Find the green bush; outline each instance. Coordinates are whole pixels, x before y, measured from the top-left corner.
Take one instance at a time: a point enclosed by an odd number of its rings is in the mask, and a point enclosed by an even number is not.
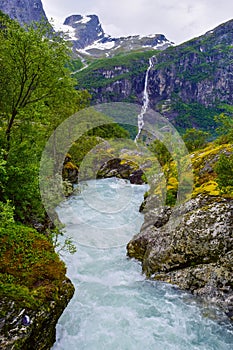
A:
[[[208,137],[210,136],[210,134],[201,130],[198,130],[194,128],[190,128],[192,129],[187,129],[184,135],[183,134],[183,139],[189,151],[192,152],[198,149],[202,148],[206,145]]]
[[[222,154],[219,159],[215,167],[215,170],[217,174],[217,178],[216,180],[220,189],[223,193],[227,193],[233,195],[233,155],[227,156]]]

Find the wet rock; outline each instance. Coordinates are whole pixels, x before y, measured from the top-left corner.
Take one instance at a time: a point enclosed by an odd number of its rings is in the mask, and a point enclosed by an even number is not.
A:
[[[143,176],[143,171],[141,169],[134,171],[131,175],[130,173],[129,179],[131,184],[136,184],[140,185],[144,183]]]
[[[134,162],[128,159],[115,158],[109,160],[102,165],[97,174],[97,178],[103,178],[116,177],[124,179],[129,179],[132,184],[142,184],[146,182],[143,178],[143,170],[139,169],[139,166]]]
[[[20,302],[12,300],[9,298],[3,298],[0,302],[0,348],[3,350],[19,349],[24,350],[46,350],[51,348],[56,339],[56,324],[58,320],[74,293],[74,288],[71,282],[66,277],[62,283],[62,287],[59,293],[59,297],[55,300],[47,303],[35,309],[26,309],[21,307]]]
[[[142,262],[142,268],[147,277],[163,281],[177,285],[182,289],[191,291],[194,295],[198,295],[222,307],[228,315],[231,315],[233,306],[233,277],[232,273],[233,261],[233,200],[216,197],[210,197],[201,195],[196,198],[188,201],[172,209],[168,207],[160,208],[150,208],[145,215],[145,221],[139,234],[134,237],[128,244],[127,249],[129,257],[134,257]]]

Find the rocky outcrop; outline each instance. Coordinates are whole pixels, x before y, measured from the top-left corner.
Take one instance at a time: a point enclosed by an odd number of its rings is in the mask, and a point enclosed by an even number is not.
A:
[[[72,158],[70,154],[66,154],[66,155],[63,166],[62,173],[63,180],[70,182],[72,184],[77,183],[78,181],[78,174],[79,170],[77,166],[72,162]]]
[[[4,13],[8,15],[11,19],[17,20],[20,24],[20,25],[29,24],[34,21],[39,22],[43,20],[47,22],[48,21],[45,13],[43,7],[41,0],[10,0],[12,1],[6,0],[1,0],[0,5],[0,10]]]
[[[233,277],[232,273],[233,255],[233,200],[210,196],[200,195],[172,209],[169,207],[157,208],[154,202],[155,198],[148,197],[145,212],[145,220],[140,232],[127,245],[128,256],[141,260],[143,272],[150,278],[163,281],[174,284],[182,289],[191,291],[195,295],[200,296],[222,307],[229,317],[233,318]]]
[[[0,346],[2,350],[20,349],[23,350],[47,350],[51,348],[56,339],[56,324],[58,320],[74,293],[74,288],[71,282],[65,277],[61,289],[59,292],[59,296],[56,301],[52,301],[34,310],[25,308],[22,307],[19,302],[14,301],[9,298],[3,298],[0,302],[0,309],[1,313],[0,324]]]
[[[82,49],[89,45],[93,44],[96,40],[101,40],[104,36],[104,32],[99,21],[99,20],[98,16],[94,15],[83,16],[81,15],[71,15],[65,19],[64,24],[65,26],[69,26],[73,28],[74,29],[73,38],[73,44],[75,49]]]
[[[103,164],[99,170],[97,174],[97,178],[104,178],[115,177],[125,179],[129,179],[131,184],[142,184],[146,181],[143,178],[143,173],[142,169],[139,169],[139,166],[135,163],[130,160],[116,158],[108,161]]]
[[[0,348],[4,350],[18,349],[25,350],[34,350],[50,349],[55,341],[55,333],[56,323],[73,295],[74,291],[74,287],[71,282],[66,276],[66,268],[64,263],[60,259],[54,248],[54,244],[45,236],[46,232],[39,233],[32,228],[24,225],[11,222],[1,228],[0,242],[1,246],[1,258],[0,275],[1,279],[0,288]]]

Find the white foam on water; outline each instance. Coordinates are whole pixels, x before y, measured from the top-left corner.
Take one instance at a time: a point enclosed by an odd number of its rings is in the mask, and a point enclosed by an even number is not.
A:
[[[64,258],[68,268],[68,274],[76,288],[75,294],[59,321],[57,327],[57,340],[52,350],[142,350],[232,350],[233,336],[232,330],[229,325],[204,316],[206,314],[211,314],[212,310],[207,308],[200,304],[191,295],[179,291],[173,287],[164,283],[148,281],[141,273],[140,263],[126,258],[126,250],[124,246],[115,248],[101,249],[94,247],[87,247],[77,243],[77,252],[73,255],[66,254]],[[71,198],[58,209],[59,215],[62,220],[66,220],[73,208],[79,207],[82,212],[82,220],[90,220],[90,214],[87,201],[86,203],[80,194]],[[138,215],[138,204],[142,201],[145,187],[133,186],[134,191],[131,202],[136,203],[131,208],[132,215]],[[113,179],[97,181],[102,191],[109,191],[109,187],[115,190],[117,182]],[[143,219],[142,214],[136,228],[132,222],[131,227],[131,232],[128,232],[128,241],[138,231]],[[95,233],[97,237],[102,233],[101,223],[96,223]],[[77,215],[77,223],[71,228],[83,231],[85,223],[80,226]],[[119,226],[118,218],[112,217],[112,226]],[[123,222],[127,223],[128,218],[122,209]],[[68,225],[67,234],[71,233]],[[84,203],[88,207],[84,209]],[[103,221],[103,217],[98,218]]]

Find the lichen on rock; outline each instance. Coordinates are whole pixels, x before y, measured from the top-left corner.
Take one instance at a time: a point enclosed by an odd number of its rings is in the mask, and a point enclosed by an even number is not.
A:
[[[148,210],[145,215],[145,221],[139,234],[133,237],[127,246],[128,256],[136,258],[142,262],[142,268],[147,277],[167,282],[176,285],[182,289],[191,291],[195,295],[201,296],[222,307],[227,314],[232,318],[233,304],[233,277],[232,273],[233,251],[233,200],[220,197],[221,196],[198,195],[198,196],[176,207],[172,208],[168,207]]]

